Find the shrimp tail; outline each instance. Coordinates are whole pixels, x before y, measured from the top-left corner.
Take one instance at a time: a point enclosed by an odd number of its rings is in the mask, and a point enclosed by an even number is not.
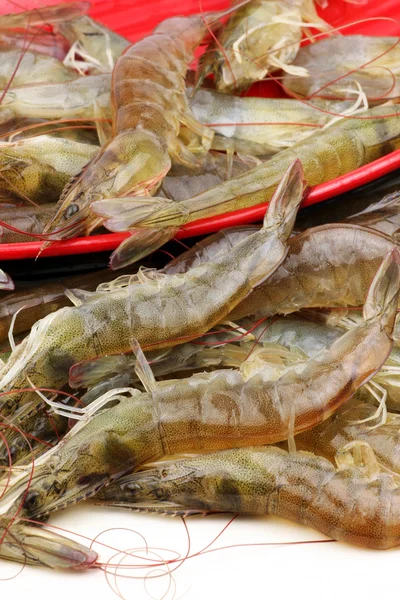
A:
[[[160,229],[153,229],[147,228],[131,230],[131,236],[121,243],[111,256],[109,265],[112,270],[116,270],[122,268],[138,261],[147,256],[162,246],[174,237],[180,227],[171,227]]]
[[[286,238],[289,236],[293,228],[299,206],[305,192],[306,188],[303,176],[303,169],[300,160],[296,159],[287,170],[282,178],[271,199],[266,213],[264,219],[264,227],[270,227],[279,228],[282,232],[282,236]]]
[[[366,321],[374,319],[380,321],[382,330],[385,330],[390,335],[392,334],[397,312],[398,300],[400,285],[400,253],[398,249],[394,247],[386,256],[378,270],[370,287],[363,311],[364,319]]]
[[[25,525],[18,524],[9,529],[0,547],[0,557],[6,559],[33,565],[41,565],[56,569],[85,569],[93,566],[98,557],[96,552],[74,541],[46,529]]]

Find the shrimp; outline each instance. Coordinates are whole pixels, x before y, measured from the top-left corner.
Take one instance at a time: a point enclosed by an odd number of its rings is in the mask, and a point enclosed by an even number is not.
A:
[[[190,101],[191,108],[196,118],[201,122],[211,127],[216,132],[223,136],[228,148],[228,141],[235,143],[238,139],[244,144],[249,144],[249,154],[264,155],[270,153],[275,153],[284,148],[291,146],[313,134],[332,120],[332,113],[345,115],[353,113],[356,105],[350,102],[344,102],[321,100],[316,100],[313,106],[297,100],[281,98],[238,97],[219,93],[212,90],[203,89],[196,92]]]
[[[43,400],[35,394],[17,392],[26,385],[59,389],[68,382],[68,373],[71,366],[81,360],[105,354],[130,351],[133,336],[139,343],[155,349],[176,345],[200,336],[220,321],[229,310],[248,295],[252,288],[271,275],[286,256],[285,242],[291,231],[303,191],[301,164],[296,162],[286,173],[265,216],[263,228],[227,254],[184,275],[165,276],[110,293],[94,294],[91,299],[77,306],[60,309],[36,323],[28,336],[12,353],[5,366],[0,371],[0,389],[16,392],[2,397],[0,407],[2,416],[20,420],[35,412]],[[223,288],[218,284],[222,276],[228,280]]]
[[[254,447],[228,450],[162,464],[155,468],[125,477],[101,492],[100,502],[140,510],[177,515],[203,514],[209,512],[230,512],[255,515],[272,514],[309,526],[336,540],[375,549],[386,549],[400,545],[400,490],[392,476],[380,472],[371,460],[365,464],[363,453],[352,452],[352,448],[344,447],[336,456],[336,467],[326,459],[307,452],[297,452],[289,453],[277,447]]]
[[[178,203],[155,197],[151,199],[141,198],[120,198],[101,200],[92,203],[91,208],[111,231],[131,231],[132,235],[121,244],[111,257],[111,268],[117,268],[144,256],[158,247],[175,235],[178,227],[195,220],[267,202],[283,172],[295,157],[302,161],[306,182],[310,185],[317,185],[351,171],[380,157],[400,146],[400,120],[396,108],[389,106],[372,109],[365,113],[365,119],[343,119],[324,130],[282,151],[264,163],[237,177],[184,201]]]
[[[48,220],[54,212],[55,204],[45,204],[39,206],[5,207],[1,209],[1,217],[0,226],[1,230],[0,239],[0,243],[13,243],[31,241],[33,236],[25,234],[41,234]],[[11,225],[12,229],[7,229],[7,224]],[[0,311],[4,306],[3,304]]]
[[[63,307],[71,305],[71,301],[66,294],[66,290],[78,286],[84,290],[94,290],[98,284],[107,282],[115,275],[109,270],[101,270],[96,272],[77,275],[56,281],[51,281],[27,290],[22,290],[2,297],[0,308],[0,341],[7,339],[11,324],[13,334],[18,334],[29,330],[36,321]]]
[[[0,30],[0,49],[14,49],[19,48],[24,51],[29,44],[29,50],[37,54],[48,55],[60,61],[63,61],[68,51],[69,47],[67,40],[54,32],[42,31],[44,32],[35,31],[34,36],[27,39],[27,32],[21,33],[14,31]]]
[[[229,316],[229,319],[235,321],[249,315],[259,318],[279,313],[288,314],[304,308],[313,307],[360,306],[378,266],[388,251],[397,245],[393,239],[380,232],[359,226],[342,223],[324,225],[307,230],[293,237],[288,240],[289,252],[284,262],[271,277],[265,285],[261,284],[244,302],[236,307]],[[241,226],[216,233],[199,242],[192,248],[167,264],[162,271],[170,274],[183,273],[227,251],[257,230],[257,226]],[[121,277],[120,284],[125,285],[125,277]]]
[[[87,15],[83,15],[60,23],[57,27],[58,31],[71,43],[71,47],[65,62],[78,69],[90,70],[90,72],[112,72],[116,61],[127,47],[131,45],[130,41],[109,29],[92,19]],[[77,54],[85,59],[86,62],[76,61],[75,54]]]
[[[348,223],[355,223],[367,227],[381,231],[387,235],[391,236],[397,241],[399,240],[400,226],[400,190],[383,197],[381,200],[369,206],[360,212],[349,216],[344,220]]]
[[[201,81],[208,73],[213,72],[216,87],[220,92],[233,93],[247,89],[253,82],[264,79],[269,72],[280,69],[298,76],[308,74],[304,68],[291,66],[299,50],[303,28],[311,26],[321,31],[326,31],[330,26],[316,14],[313,0],[253,0],[252,2],[238,9],[233,15],[218,37],[218,45],[212,43],[205,55],[200,76]]]
[[[65,183],[78,173],[91,160],[99,149],[95,146],[46,135],[42,135],[33,138],[21,140],[14,142],[0,142],[0,172],[2,192],[7,191],[10,198],[16,197],[25,199],[27,196],[32,202],[47,203],[57,199]]]
[[[14,86],[42,82],[64,82],[77,78],[77,73],[67,67],[60,61],[47,55],[41,55],[28,51],[24,52],[21,59],[21,50],[0,50],[0,87],[5,88],[11,82],[11,90]]]
[[[284,89],[296,97],[308,97],[332,98],[341,99],[357,96],[360,86],[371,104],[399,97],[400,93],[399,70],[400,48],[397,37],[370,36],[358,35],[346,35],[329,37],[301,48],[293,64],[298,68],[308,71],[308,77],[294,77],[288,74],[283,79]]]
[[[97,553],[81,544],[42,527],[36,527],[20,523],[12,526],[2,533],[0,544],[0,558],[35,566],[45,566],[56,569],[83,569],[92,567],[98,558]]]
[[[278,313],[287,314],[303,308],[314,307],[360,306],[378,265],[387,252],[396,245],[393,239],[377,231],[355,225],[339,224],[333,224],[309,229],[289,240],[289,253],[284,263],[271,278],[268,284],[253,292],[244,302],[236,307],[228,318],[234,320],[250,315],[260,318]]]
[[[34,27],[44,25],[51,23],[53,24],[78,17],[88,12],[90,8],[90,2],[79,1],[66,4],[62,4],[37,8],[31,10],[18,13],[6,14],[0,15],[0,30],[19,28]]]
[[[320,423],[351,398],[355,391],[379,370],[393,346],[391,337],[400,289],[400,256],[395,249],[384,260],[369,291],[364,308],[364,323],[346,333],[327,350],[305,364],[301,370],[289,369],[276,381],[271,381],[260,369],[247,378],[237,371],[227,370],[195,375],[186,380],[168,381],[156,384],[149,375],[146,365],[142,365],[141,374],[148,391],[143,393],[126,388],[107,393],[92,405],[80,412],[80,422],[72,428],[59,446],[49,450],[37,460],[34,473],[24,472],[14,476],[0,502],[1,521],[6,521],[22,503],[20,517],[42,519],[52,512],[89,497],[116,478],[141,465],[171,454],[257,445],[281,441],[294,434]],[[119,404],[93,415],[94,410],[110,400]],[[123,398],[123,393],[130,392],[131,399]]]
[[[70,82],[33,84],[15,87],[5,93],[2,105],[11,110],[17,115],[24,117],[54,119],[93,119],[95,115],[95,104],[100,101],[103,105],[108,104],[111,84],[111,76],[107,74],[102,74],[78,78]]]
[[[150,195],[154,193],[171,166],[171,157],[184,164],[195,165],[199,163],[194,153],[204,154],[209,150],[212,136],[208,128],[197,122],[191,113],[185,93],[185,75],[194,52],[205,36],[209,26],[226,13],[209,13],[201,16],[177,17],[168,19],[156,27],[153,34],[130,46],[118,60],[113,71],[112,90],[113,130],[112,136],[96,157],[70,186],[66,187],[60,199],[57,213],[47,226],[46,232],[51,233],[54,240],[72,236],[71,232],[88,234],[103,221],[89,211],[93,200],[131,194]],[[188,147],[178,137],[182,123],[191,134]]]

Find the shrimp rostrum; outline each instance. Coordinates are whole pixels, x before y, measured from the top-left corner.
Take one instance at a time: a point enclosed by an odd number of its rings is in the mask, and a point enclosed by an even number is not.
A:
[[[19,517],[42,519],[52,512],[93,495],[110,482],[145,463],[176,453],[250,446],[278,442],[321,422],[352,397],[356,390],[375,374],[385,360],[392,347],[391,337],[400,289],[400,257],[395,249],[384,260],[370,289],[364,308],[364,322],[339,338],[333,345],[302,365],[298,372],[295,367],[285,371],[278,380],[272,381],[260,369],[246,377],[234,369],[194,375],[187,379],[155,383],[143,364],[141,372],[146,391],[119,389],[106,394],[86,409],[73,409],[80,420],[70,431],[60,445],[51,449],[37,460],[33,476],[30,471],[14,475],[0,502],[0,514],[4,523],[22,506]],[[118,404],[94,414],[110,400]],[[123,397],[128,391],[131,397]]]

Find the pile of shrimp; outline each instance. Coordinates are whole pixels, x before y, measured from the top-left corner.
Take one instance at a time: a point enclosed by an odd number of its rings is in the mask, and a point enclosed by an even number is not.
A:
[[[331,63],[336,85],[316,78],[315,47],[339,44],[340,39],[318,15],[312,0],[246,0],[225,11],[173,18],[160,23],[152,34],[133,44],[88,17],[86,1],[0,17],[0,52],[7,56],[0,110],[2,140],[0,144],[2,240],[12,243],[36,236],[44,246],[103,227],[132,233],[113,255],[110,266],[123,269],[117,278],[110,268],[14,291],[12,279],[1,270],[0,339],[3,349],[0,372],[0,558],[55,569],[85,569],[102,565],[101,556],[92,548],[43,527],[52,513],[84,501],[141,512],[179,516],[220,512],[256,515],[273,514],[314,528],[338,541],[378,549],[400,546],[400,332],[397,320],[400,297],[400,188],[394,179],[388,194],[365,192],[362,206],[350,207],[345,215],[333,203],[316,226],[311,213],[296,214],[310,186],[352,170],[400,147],[400,114],[394,103],[397,83],[383,94],[384,82],[363,70],[360,80],[340,71],[343,62]],[[180,226],[196,219],[266,202],[263,224],[220,230],[167,261],[158,248],[174,237]],[[279,69],[296,99],[271,100],[232,95]],[[253,126],[224,128],[229,120],[245,124],[255,112],[272,125],[267,134]],[[393,39],[375,39],[384,65],[396,60]],[[187,75],[198,46],[210,42],[193,78]],[[302,34],[311,35],[310,28],[324,33],[322,41],[302,47]],[[307,103],[303,99],[316,93],[329,88],[329,96]],[[292,124],[283,131],[275,122],[277,117]],[[354,56],[349,53],[349,65],[354,75]],[[361,44],[364,63],[369,49]],[[46,24],[52,24],[50,45]]]

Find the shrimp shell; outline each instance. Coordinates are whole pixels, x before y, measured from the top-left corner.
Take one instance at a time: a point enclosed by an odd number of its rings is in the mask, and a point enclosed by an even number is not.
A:
[[[357,461],[346,446],[337,456],[337,467],[324,458],[305,452],[288,453],[281,449],[273,447],[255,447],[228,450],[163,464],[156,468],[125,477],[100,492],[100,503],[126,507],[135,510],[181,515],[212,512],[228,512],[259,515],[271,514],[312,527],[337,540],[370,548],[386,549],[400,545],[400,489],[389,474],[369,470],[369,466]]]

